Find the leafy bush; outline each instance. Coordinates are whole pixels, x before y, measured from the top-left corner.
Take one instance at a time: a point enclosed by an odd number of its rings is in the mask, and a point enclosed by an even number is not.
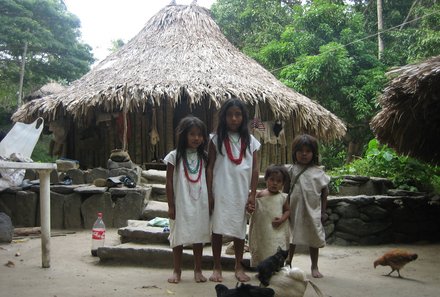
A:
[[[57,158],[49,155],[49,148],[51,137],[51,135],[46,135],[42,133],[39,140],[36,145],[33,151],[31,158],[34,162],[52,163],[56,161]]]
[[[364,158],[362,158],[328,172],[331,176],[353,175],[357,175],[381,177],[387,178],[392,181],[397,188],[412,191],[440,192],[440,168],[417,160],[410,157],[398,155],[395,151],[385,145],[378,144],[378,140],[374,139],[369,142]],[[335,180],[336,187],[339,182]]]
[[[331,170],[338,167],[342,166],[345,162],[346,158],[346,149],[344,143],[340,141],[336,141],[328,144],[321,144],[319,148],[320,159],[320,163],[325,166],[325,170]]]

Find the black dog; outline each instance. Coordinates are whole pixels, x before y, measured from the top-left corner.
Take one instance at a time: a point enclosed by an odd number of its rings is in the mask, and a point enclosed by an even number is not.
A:
[[[247,284],[242,283],[239,287],[237,282],[237,287],[233,289],[229,289],[224,285],[218,283],[215,287],[217,297],[273,297],[275,293],[273,289],[269,288],[264,288]]]

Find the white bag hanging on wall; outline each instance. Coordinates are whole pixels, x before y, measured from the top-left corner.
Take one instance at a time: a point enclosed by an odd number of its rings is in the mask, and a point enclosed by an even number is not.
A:
[[[26,124],[21,122],[17,122],[3,139],[0,143],[0,156],[3,156],[5,158],[9,158],[11,154],[16,153],[20,153],[24,157],[30,158],[37,142],[38,142],[40,136],[44,125],[44,120],[40,117],[30,124]]]

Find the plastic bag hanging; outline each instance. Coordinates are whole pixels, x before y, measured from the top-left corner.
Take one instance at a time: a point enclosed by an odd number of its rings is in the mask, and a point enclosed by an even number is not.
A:
[[[11,154],[15,153],[19,153],[22,157],[30,158],[37,142],[38,142],[40,136],[44,125],[44,120],[40,117],[30,124],[26,124],[21,122],[17,122],[3,139],[0,143],[0,156],[8,158]]]

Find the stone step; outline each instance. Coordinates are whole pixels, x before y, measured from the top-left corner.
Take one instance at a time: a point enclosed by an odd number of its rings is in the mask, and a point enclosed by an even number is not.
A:
[[[169,232],[164,232],[162,227],[158,227],[148,226],[148,221],[134,220],[128,220],[128,225],[129,226],[117,229],[120,236],[121,243],[133,242],[137,243],[152,244],[168,244],[168,240]]]
[[[98,248],[98,255],[100,261],[137,264],[144,265],[151,267],[172,267],[173,254],[168,241],[169,232],[164,232],[162,227],[147,226],[148,221],[136,220],[128,220],[128,226],[118,229],[117,233],[120,237],[120,244],[112,246],[106,246]],[[226,250],[229,243],[225,242],[222,248],[222,265],[225,270],[234,270],[234,255],[226,254]],[[182,267],[186,269],[193,269],[193,252],[191,246],[184,248],[182,258]],[[206,244],[203,250],[203,255],[202,264],[205,269],[212,269],[213,262],[212,255],[212,249],[210,244]],[[250,257],[250,253],[245,253],[243,257],[245,262],[249,264]]]
[[[141,265],[149,267],[166,268],[173,268],[173,257],[172,250],[168,244],[146,244],[130,242],[112,246],[106,246],[98,248],[97,254],[101,262],[109,262],[133,264]],[[182,260],[182,269],[193,269],[194,265],[194,261],[193,252],[191,247],[186,247],[183,249]],[[213,265],[212,249],[210,244],[206,244],[203,250],[202,263],[202,268],[206,270],[212,269]],[[221,262],[224,270],[233,270],[235,265],[235,260],[234,255],[230,255],[226,254],[226,244],[222,248],[222,257]],[[249,265],[250,255],[247,251],[243,256],[243,261]]]

